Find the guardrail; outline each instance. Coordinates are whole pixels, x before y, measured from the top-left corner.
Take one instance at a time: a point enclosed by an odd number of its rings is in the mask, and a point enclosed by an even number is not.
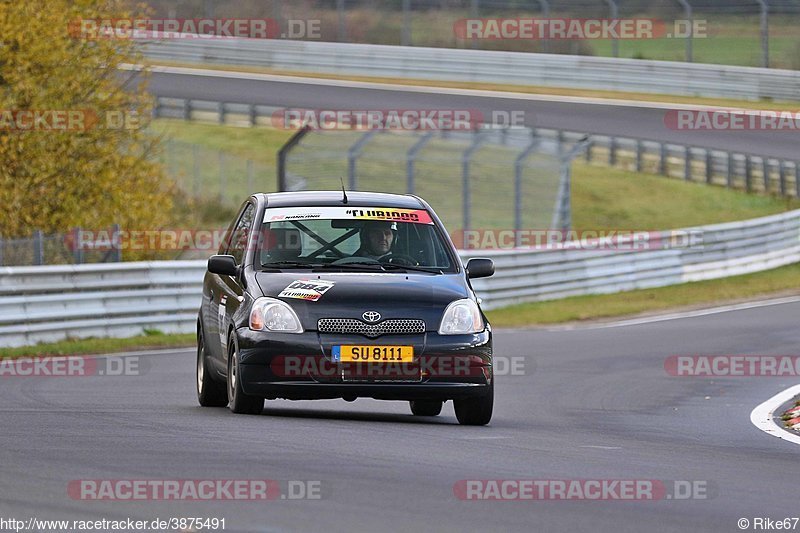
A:
[[[541,86],[651,93],[690,96],[796,101],[800,99],[800,71],[678,62],[552,54],[318,42],[253,39],[212,39],[206,40],[175,39],[146,44],[145,53],[150,60],[198,64],[219,64],[345,75]]]
[[[644,172],[682,179],[686,181],[697,182],[754,192],[759,192],[790,197],[800,197],[800,165],[797,161],[780,159],[749,153],[737,152],[633,138],[593,135],[588,149],[585,153],[586,160],[638,172]],[[567,140],[575,139],[580,134],[573,132],[562,132],[562,136]]]
[[[479,250],[461,251],[462,259],[481,256],[494,258],[497,273],[491,278],[475,280],[474,287],[488,309],[525,302],[655,287],[761,271],[800,261],[800,210],[750,220],[652,234],[649,242],[672,243],[675,236],[694,236],[695,246],[635,251],[574,249],[493,251]],[[200,302],[205,261],[180,261],[85,265],[0,268],[0,346],[19,346],[74,337],[135,335],[150,327],[167,332],[192,332]]]
[[[768,157],[752,153],[736,152],[643,139],[602,135],[592,135],[585,155],[587,161],[623,168],[638,172],[645,172],[692,181],[755,192],[761,192],[800,198],[800,162]],[[221,123],[256,126],[270,123],[275,113],[281,111],[281,107],[234,102],[221,102],[161,97],[157,97],[154,108],[154,116],[159,117],[192,120],[206,120]],[[540,128],[535,130],[538,137],[556,142],[560,145],[578,142],[584,137],[584,133]]]
[[[19,346],[61,340],[70,337],[122,337],[140,334],[147,327],[170,333],[193,331],[199,305],[205,261],[165,261],[161,262],[133,262],[129,263],[0,268],[0,346]]]
[[[800,261],[800,210],[751,220],[690,228],[676,232],[667,231],[651,234],[650,243],[670,243],[676,234],[682,239],[687,234],[700,241],[690,246],[636,251],[569,249],[542,251],[469,251],[462,254],[463,259],[480,256],[491,257],[496,263],[496,274],[492,278],[475,280],[474,287],[489,308],[507,306],[525,302],[554,299],[580,295],[610,293],[712,279],[766,270]]]

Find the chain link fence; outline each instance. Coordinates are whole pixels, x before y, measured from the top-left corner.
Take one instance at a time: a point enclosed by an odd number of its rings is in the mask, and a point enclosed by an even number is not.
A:
[[[222,205],[230,207],[238,206],[247,196],[257,191],[266,192],[273,189],[275,170],[273,166],[221,150],[215,150],[196,144],[168,139],[164,143],[161,161],[170,177],[174,179],[184,193],[192,197],[213,200]]]
[[[545,229],[568,229],[570,225],[570,161],[584,145],[567,143],[559,138],[544,138],[529,128],[485,129],[474,131],[410,131],[388,130],[350,131],[302,130],[282,157],[282,190],[331,190],[340,188],[340,180],[348,190],[372,191],[419,195],[428,201],[447,225],[452,236],[464,230],[497,230],[530,228]]]
[[[475,131],[410,131],[386,129],[362,130],[312,130],[288,150],[278,164],[284,175],[276,180],[274,167],[219,150],[210,150],[195,144],[172,140],[165,141],[162,160],[169,174],[187,195],[214,201],[221,206],[235,207],[252,192],[339,189],[343,183],[347,189],[418,195],[428,200],[453,230],[476,229],[562,228],[570,226],[569,193],[562,190],[569,175],[570,143],[557,136],[540,134],[528,128],[483,129]]]
[[[28,266],[95,263],[118,262],[122,260],[121,250],[112,246],[116,236],[120,230],[118,224],[96,233],[102,233],[106,242],[101,243],[97,240],[97,246],[81,246],[81,228],[75,228],[67,233],[45,234],[40,230],[35,230],[32,236],[27,238],[0,239],[0,266]]]
[[[230,0],[149,0],[159,17],[271,18],[279,22],[283,38],[375,44],[484,49],[622,57],[800,69],[800,35],[796,30],[800,22],[800,0],[436,0],[392,0],[384,2],[369,0],[278,0],[248,3]],[[619,39],[603,38],[476,39],[459,36],[455,29],[460,20],[482,18],[654,19],[663,25],[663,31],[650,38]]]

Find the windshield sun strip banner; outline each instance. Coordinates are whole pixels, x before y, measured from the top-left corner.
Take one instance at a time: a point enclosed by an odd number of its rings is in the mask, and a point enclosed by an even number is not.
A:
[[[389,207],[336,207],[318,207],[314,208],[298,207],[266,209],[264,222],[271,222],[297,220],[322,219],[357,220],[380,220],[424,224],[434,224],[430,214],[425,210],[395,208]]]

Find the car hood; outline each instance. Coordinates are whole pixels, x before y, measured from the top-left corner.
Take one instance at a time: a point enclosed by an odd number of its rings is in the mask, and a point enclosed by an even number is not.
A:
[[[427,331],[437,331],[443,313],[447,305],[455,300],[470,297],[470,291],[462,274],[435,275],[415,273],[317,273],[257,272],[256,279],[263,295],[277,298],[289,304],[296,312],[305,330],[316,330],[319,318],[361,318],[365,311],[376,311],[381,314],[381,320],[392,318],[417,318],[425,320]],[[292,285],[297,281],[304,282],[304,286],[315,285],[323,292],[315,302],[280,294],[303,292],[301,284]],[[300,291],[294,290],[289,286],[300,287]],[[318,291],[311,289],[312,297]],[[329,289],[324,286],[332,284]]]

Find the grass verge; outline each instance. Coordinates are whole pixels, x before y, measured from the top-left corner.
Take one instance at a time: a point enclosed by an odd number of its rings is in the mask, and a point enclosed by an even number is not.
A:
[[[519,327],[529,325],[542,325],[607,318],[696,306],[700,307],[750,299],[754,297],[781,294],[800,294],[800,263],[786,266],[763,272],[652,289],[635,290],[616,294],[581,296],[551,301],[529,303],[488,311],[487,316],[495,327]]]
[[[752,194],[719,186],[690,182],[661,176],[587,164],[577,159],[573,164],[572,200],[573,228],[578,229],[614,229],[647,230],[671,229],[750,219],[800,208],[800,199]]]
[[[195,334],[149,334],[128,338],[101,338],[71,339],[53,343],[45,343],[26,347],[0,348],[0,358],[12,358],[28,356],[49,356],[103,354],[144,349],[154,349],[193,346],[195,342]]]
[[[236,127],[232,126],[174,119],[162,119],[155,119],[151,125],[152,131],[169,139],[198,146],[204,149],[216,151],[220,150],[230,155],[244,159],[248,159],[261,163],[274,172],[276,168],[277,153],[280,148],[296,132],[292,130],[284,130],[266,127]],[[192,154],[186,153],[185,157],[190,158]]]

